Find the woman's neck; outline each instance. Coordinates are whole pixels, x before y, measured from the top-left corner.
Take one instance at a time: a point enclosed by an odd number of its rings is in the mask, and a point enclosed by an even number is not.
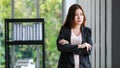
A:
[[[72,28],[73,33],[77,36],[81,33],[80,26],[81,28],[80,24],[79,26],[74,26],[76,27]]]

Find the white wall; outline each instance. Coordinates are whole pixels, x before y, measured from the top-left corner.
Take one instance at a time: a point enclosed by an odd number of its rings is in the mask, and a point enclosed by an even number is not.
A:
[[[62,0],[62,21],[64,22],[67,15],[68,10],[71,5],[77,3],[77,0]]]

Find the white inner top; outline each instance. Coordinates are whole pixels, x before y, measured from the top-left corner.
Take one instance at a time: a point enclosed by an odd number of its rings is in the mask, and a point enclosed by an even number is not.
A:
[[[77,44],[77,45],[82,43],[82,38],[81,33],[77,36],[74,34],[72,30],[71,31],[71,44],[73,45]],[[79,55],[74,54],[73,57],[74,55],[75,68],[79,68],[79,64],[80,60],[79,59]]]

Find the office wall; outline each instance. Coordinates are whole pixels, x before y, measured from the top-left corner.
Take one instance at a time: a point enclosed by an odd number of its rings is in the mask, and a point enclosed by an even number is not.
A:
[[[62,22],[64,23],[66,17],[68,12],[69,7],[73,4],[77,3],[77,0],[62,0]]]

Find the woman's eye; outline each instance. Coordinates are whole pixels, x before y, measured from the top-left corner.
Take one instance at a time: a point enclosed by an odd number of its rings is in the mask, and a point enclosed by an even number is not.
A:
[[[80,14],[75,14],[75,16],[80,16],[78,15],[82,16],[84,14],[82,13]]]
[[[77,16],[83,16],[83,14],[78,14],[80,15],[74,15]]]

